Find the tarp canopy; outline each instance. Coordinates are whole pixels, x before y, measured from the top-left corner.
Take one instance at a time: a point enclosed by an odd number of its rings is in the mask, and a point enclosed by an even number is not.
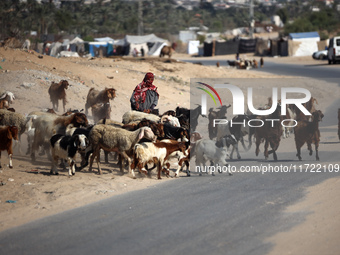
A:
[[[59,42],[55,42],[54,44],[53,42],[50,48],[50,52],[49,55],[52,56],[58,56],[56,55],[62,51],[62,44]]]
[[[294,45],[294,50],[290,49],[289,48],[289,53],[294,55],[291,56],[311,56],[314,52],[318,50],[318,45],[316,43],[320,41],[320,37],[318,33],[319,32],[305,32],[301,33],[290,33],[289,35],[293,42],[300,42],[300,44],[293,44],[290,43],[289,46],[290,47]]]
[[[167,40],[160,38],[153,34],[149,34],[149,35],[138,36],[128,35],[125,36],[125,42],[128,44],[136,44],[151,43],[162,42],[166,42]]]
[[[163,42],[156,42],[149,50],[148,55],[153,56],[159,56],[162,48],[165,46],[167,46],[167,43]]]
[[[85,43],[83,42],[85,41],[78,37],[76,37],[68,43],[73,44],[74,44]]]
[[[104,37],[102,38],[94,38],[95,41],[100,42],[112,42],[115,40],[109,37]]]
[[[320,37],[318,33],[319,32],[302,32],[300,33],[290,33],[289,35],[292,40],[296,40],[310,38],[318,38],[320,41]]]

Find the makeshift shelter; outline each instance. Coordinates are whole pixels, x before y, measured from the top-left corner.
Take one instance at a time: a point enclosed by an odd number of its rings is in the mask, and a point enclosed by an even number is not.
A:
[[[138,36],[126,35],[124,39],[125,39],[126,54],[128,55],[132,54],[133,49],[136,48],[139,53],[142,46],[144,49],[145,54],[148,54],[149,50],[157,43],[165,43],[167,40],[160,38],[153,34],[149,34],[149,35]],[[161,50],[160,46],[161,47],[165,46],[164,45],[158,44]],[[158,49],[153,49],[154,52],[158,50]]]
[[[256,51],[256,43],[257,39],[251,39],[241,38],[239,41],[239,53],[252,53]]]
[[[187,53],[190,54],[198,54],[198,48],[200,44],[201,43],[197,40],[192,40],[188,42],[188,49]]]
[[[105,57],[107,56],[107,52],[108,44],[107,42],[90,42],[89,45],[89,51],[93,58],[94,57]]]
[[[58,54],[59,53],[62,51],[62,46],[63,44],[59,42],[55,42],[51,44],[50,48],[49,55],[52,56],[56,57]]]
[[[82,38],[76,37],[74,39],[69,42],[70,46],[70,51],[80,53],[78,52],[83,52],[85,51],[84,44],[84,40],[80,39]]]
[[[167,43],[163,42],[156,42],[149,50],[147,54],[150,56],[159,56],[162,48],[165,46],[167,46]]]
[[[310,56],[316,51],[318,51],[318,44],[316,44],[320,41],[320,37],[318,33],[319,32],[304,32],[302,33],[290,33],[289,36],[292,42],[288,42],[289,48],[289,55],[292,56]]]
[[[221,40],[215,41],[217,40],[211,42],[207,42],[209,41],[204,42],[204,56],[222,55],[235,54],[238,52],[239,46],[239,40],[228,40],[230,41]]]
[[[109,37],[105,37],[101,38],[94,38],[94,41],[99,42],[114,42],[114,39],[113,39]]]

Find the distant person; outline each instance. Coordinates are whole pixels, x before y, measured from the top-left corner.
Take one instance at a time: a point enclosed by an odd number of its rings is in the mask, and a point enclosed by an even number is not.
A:
[[[240,60],[239,55],[239,53],[236,53],[236,57],[235,57],[238,62]]]
[[[135,48],[134,48],[132,53],[133,57],[137,57],[138,55],[138,50]]]
[[[143,80],[140,84],[138,84],[134,90],[130,99],[131,107],[132,110],[135,110],[145,112],[151,112],[156,107],[158,103],[159,95],[157,91],[157,87],[153,84],[154,78],[154,74],[150,72],[147,72]]]
[[[144,57],[145,53],[144,49],[145,48],[141,47],[140,52],[141,52],[141,56]]]
[[[264,64],[263,56],[262,58],[261,56],[260,63],[260,67],[262,68]]]

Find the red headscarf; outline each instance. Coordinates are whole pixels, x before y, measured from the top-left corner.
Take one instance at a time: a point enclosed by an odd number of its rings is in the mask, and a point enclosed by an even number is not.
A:
[[[134,98],[136,101],[136,103],[144,103],[146,98],[146,91],[148,90],[152,90],[156,92],[158,96],[159,96],[157,92],[157,87],[152,84],[152,83],[154,80],[154,74],[150,72],[148,72],[145,76],[142,82],[138,85],[137,86],[134,91]]]

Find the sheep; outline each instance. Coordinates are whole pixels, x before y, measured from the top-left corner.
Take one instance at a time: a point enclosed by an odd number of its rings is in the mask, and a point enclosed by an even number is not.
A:
[[[23,114],[15,112],[12,112],[5,109],[0,109],[0,125],[9,126],[16,126],[18,129],[19,152],[21,155],[21,145],[20,140],[21,142],[21,136],[26,130],[26,125],[28,121],[28,120]]]
[[[301,160],[302,160],[301,155],[301,148],[306,142],[309,151],[309,155],[312,155],[312,148],[311,143],[315,144],[316,160],[319,161],[318,148],[320,140],[319,122],[321,121],[324,116],[322,112],[320,110],[316,110],[316,111],[312,113],[312,121],[309,121],[307,118],[303,120],[299,120],[297,124],[294,128],[295,141],[297,152],[296,156]]]
[[[2,150],[6,150],[8,154],[9,160],[9,168],[13,168],[12,159],[13,152],[12,149],[12,139],[17,140],[18,140],[18,128],[15,126],[3,126],[5,127],[0,127],[0,168],[2,168],[1,163],[1,152]]]
[[[140,121],[145,118],[146,119],[153,121],[157,123],[160,122],[161,118],[159,116],[152,114],[141,112],[132,110],[125,113],[124,114],[122,118],[122,122],[123,124],[127,124],[133,121]]]
[[[178,118],[170,115],[164,115],[161,117],[161,121],[160,122],[164,124],[165,123],[169,123],[171,125],[175,127],[180,127],[180,124]]]
[[[207,160],[219,165],[222,169],[223,166],[228,166],[227,162],[226,161],[226,156],[228,156],[228,151],[226,146],[220,148],[216,146],[214,141],[210,140],[202,139],[197,141],[195,146],[196,164],[196,169],[198,169],[200,177],[202,175],[201,173]],[[215,174],[214,171],[210,168],[212,176],[216,175]],[[229,175],[232,175],[229,168],[228,167],[228,171]],[[207,171],[202,171],[207,173],[209,172]]]
[[[14,94],[11,92],[7,91],[3,93],[0,97],[0,109],[8,109],[10,104],[12,104],[15,98]]]
[[[105,118],[100,120],[95,124],[102,124],[111,125],[117,127],[123,127],[124,125],[123,123],[113,120],[109,119],[105,119]]]
[[[109,103],[109,100],[113,100],[116,96],[116,90],[113,88],[106,88],[103,90],[99,91],[92,87],[89,91],[88,93],[86,102],[85,107],[85,114],[88,114],[88,109],[97,103],[101,103],[106,104],[104,103]]]
[[[154,134],[160,139],[165,137],[164,126],[164,124],[151,121],[147,119],[142,119],[141,121],[131,122],[128,124],[123,125],[122,128],[127,129],[125,130],[133,131],[141,127],[146,126],[150,127]]]
[[[88,141],[87,137],[83,134],[79,134],[71,136],[64,136],[60,134],[55,134],[57,135],[52,136],[50,140],[52,155],[52,165],[50,173],[57,175],[58,173],[57,167],[58,159],[63,159],[68,161],[69,167],[69,176],[75,175],[75,158],[77,151],[81,150],[85,150],[88,145]]]
[[[111,107],[109,102],[105,103],[98,103],[92,106],[92,116],[95,124],[96,123],[102,119],[110,119],[111,115]]]
[[[33,121],[35,129],[34,140],[32,145],[31,156],[31,160],[35,163],[35,151],[40,147],[38,146],[43,146],[48,155],[49,160],[50,158],[50,148],[49,139],[55,134],[60,134],[64,135],[66,128],[69,124],[73,124],[75,127],[86,126],[88,125],[88,121],[84,113],[75,113],[68,116],[60,116],[46,113],[46,114],[39,116]]]
[[[160,174],[164,164],[169,158],[171,154],[175,152],[180,151],[185,155],[186,146],[184,142],[179,142],[175,141],[171,142],[159,142],[154,142],[156,143],[148,142],[135,145],[133,155],[133,162],[130,168],[133,169],[137,166],[139,170],[142,174],[142,172],[147,173],[144,167],[145,164],[152,162],[157,163],[157,178],[161,180]],[[133,170],[133,177],[135,177]],[[168,176],[168,170],[167,173]]]
[[[52,83],[49,88],[48,91],[50,97],[51,103],[52,101],[52,106],[54,110],[58,111],[59,100],[62,100],[63,102],[63,109],[65,113],[65,107],[67,102],[66,98],[66,94],[65,90],[68,89],[69,85],[68,81],[64,80],[62,80],[58,83],[52,82]]]
[[[124,159],[128,160],[129,164],[129,174],[132,173],[130,168],[131,160],[128,155],[129,151],[133,149],[136,143],[144,137],[153,141],[156,137],[152,131],[149,127],[143,127],[137,130],[133,131],[128,131],[124,129],[102,124],[96,124],[92,129],[89,135],[89,139],[93,149],[93,153],[90,159],[89,171],[92,171],[92,167],[94,159],[96,158],[98,169],[99,174],[103,174],[102,173],[99,160],[100,156],[100,149],[108,151],[114,151],[119,153]],[[123,172],[123,163],[120,166],[120,171]]]

